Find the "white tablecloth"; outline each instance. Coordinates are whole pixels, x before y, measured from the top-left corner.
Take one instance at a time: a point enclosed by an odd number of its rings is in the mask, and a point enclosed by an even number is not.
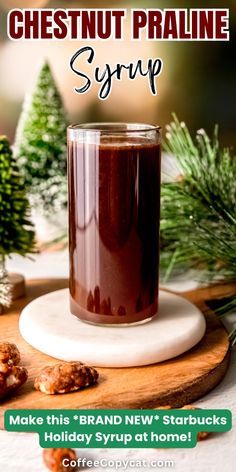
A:
[[[201,442],[193,449],[160,449],[156,450],[150,449],[90,449],[77,451],[80,457],[86,457],[93,460],[103,458],[109,460],[120,459],[118,460],[137,459],[148,461],[167,460],[174,460],[174,467],[165,469],[180,472],[233,472],[236,467],[236,430],[234,425],[232,431],[222,434],[216,434],[207,440]],[[42,461],[42,452],[39,446],[37,434],[11,433],[0,430],[0,472],[43,472],[47,470]],[[58,253],[43,253],[36,257],[37,263],[16,256],[8,262],[8,270],[23,273],[27,278],[46,277],[62,277],[68,275],[68,257],[66,252]],[[236,385],[236,353],[235,350],[232,354],[230,367],[226,376],[220,385],[198,402],[197,405],[204,408],[226,408],[232,410],[235,419]],[[179,281],[171,284],[172,288],[180,292],[193,288],[196,283],[191,281]],[[114,470],[114,468],[93,467],[85,470],[101,472]],[[145,471],[149,468],[127,468],[128,471]]]

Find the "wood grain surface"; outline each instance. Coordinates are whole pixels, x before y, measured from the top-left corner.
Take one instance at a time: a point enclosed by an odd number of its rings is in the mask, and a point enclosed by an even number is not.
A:
[[[9,280],[12,287],[12,299],[15,300],[26,295],[26,284],[24,276],[22,274],[14,273],[10,273],[9,276]]]
[[[179,407],[196,400],[216,386],[221,380],[226,372],[229,361],[229,344],[227,332],[215,314],[206,309],[204,301],[218,296],[224,296],[227,291],[223,286],[186,292],[182,295],[197,305],[205,314],[207,325],[206,334],[199,344],[186,353],[171,360],[149,366],[129,368],[98,368],[100,376],[98,385],[80,391],[69,394],[49,396],[34,390],[33,385],[35,376],[43,366],[52,364],[58,361],[34,349],[23,340],[18,329],[19,314],[25,305],[35,298],[48,292],[68,287],[68,281],[64,279],[38,279],[27,282],[27,296],[15,301],[7,313],[0,316],[0,341],[8,341],[16,343],[21,352],[22,358],[21,364],[29,370],[29,380],[13,396],[1,402],[0,417],[0,428],[3,428],[3,419],[4,411],[9,408],[28,409],[39,409],[94,408],[153,408],[168,405]]]

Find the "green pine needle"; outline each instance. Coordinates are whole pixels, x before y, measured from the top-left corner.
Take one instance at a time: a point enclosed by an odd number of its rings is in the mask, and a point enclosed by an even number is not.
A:
[[[236,281],[236,156],[232,150],[220,147],[218,136],[218,126],[215,127],[212,140],[203,129],[198,131],[195,139],[192,138],[185,123],[180,122],[173,114],[173,122],[167,126],[166,139],[164,145],[164,149],[176,158],[181,173],[176,180],[163,183],[161,191],[161,265],[165,281],[177,269],[185,270],[192,268],[196,269],[200,279],[208,282],[217,281],[229,282]],[[222,312],[236,307],[236,294],[230,306],[222,308]],[[236,334],[235,329],[231,335],[232,343],[236,343]]]

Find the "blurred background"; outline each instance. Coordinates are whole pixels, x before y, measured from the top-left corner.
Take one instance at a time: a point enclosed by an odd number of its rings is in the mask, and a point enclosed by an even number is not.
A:
[[[4,133],[13,141],[16,127],[25,93],[29,91],[35,79],[37,69],[43,58],[48,58],[64,101],[70,122],[100,121],[141,121],[159,124],[163,126],[170,121],[173,110],[192,130],[203,127],[210,133],[215,123],[219,123],[221,143],[228,146],[236,144],[235,122],[236,118],[235,32],[236,18],[236,1],[211,0],[194,2],[190,1],[158,0],[126,0],[122,1],[110,0],[105,1],[71,0],[52,1],[48,0],[0,0],[0,134]],[[11,41],[6,37],[7,12],[12,8],[54,7],[73,8],[164,8],[193,8],[230,8],[231,42],[170,42],[146,41],[134,42],[127,40],[123,42],[92,42],[96,52],[96,63],[101,66],[105,61],[114,66],[117,62],[126,63],[142,58],[161,57],[164,63],[163,72],[157,80],[158,94],[155,98],[149,92],[147,80],[139,78],[132,82],[125,79],[114,84],[111,96],[104,102],[97,98],[98,87],[94,86],[86,95],[78,95],[72,90],[78,80],[68,67],[68,62],[73,53],[83,45],[90,45],[89,41],[78,42],[74,41],[57,42],[53,41]],[[125,36],[129,38],[129,21],[125,21]],[[90,66],[90,73],[94,68]]]

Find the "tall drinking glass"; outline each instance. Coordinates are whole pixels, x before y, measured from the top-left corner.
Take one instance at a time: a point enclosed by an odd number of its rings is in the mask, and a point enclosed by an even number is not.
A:
[[[145,124],[97,123],[68,126],[68,170],[69,192],[69,240],[70,262],[70,302],[71,312],[82,320],[96,324],[117,325],[143,322],[151,318],[157,313],[158,297],[160,190],[160,154],[161,132],[159,127]]]

